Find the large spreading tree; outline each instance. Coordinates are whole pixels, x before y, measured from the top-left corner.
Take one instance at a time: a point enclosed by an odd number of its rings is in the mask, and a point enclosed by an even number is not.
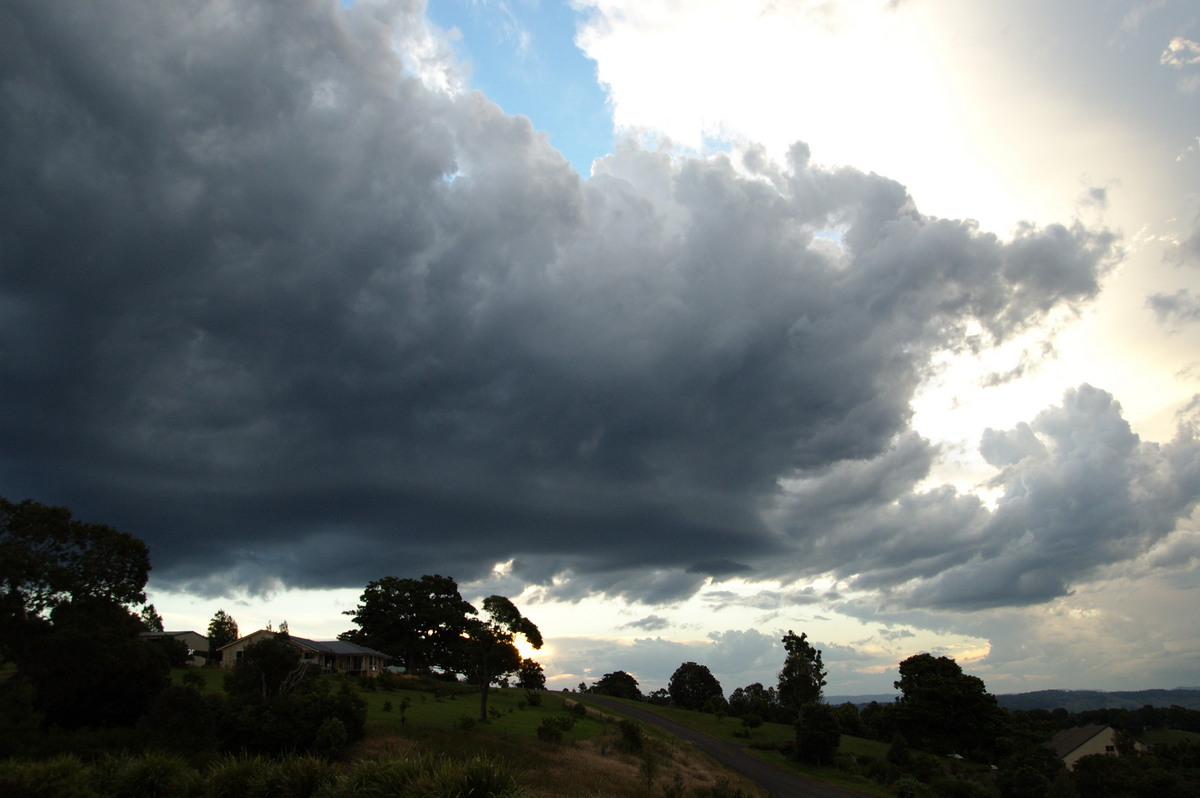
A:
[[[33,690],[35,707],[47,725],[66,727],[127,725],[146,712],[155,695],[166,685],[170,666],[167,647],[151,644],[139,634],[145,630],[147,616],[157,618],[151,607],[141,617],[129,608],[146,602],[144,591],[150,568],[148,548],[142,540],[106,525],[79,521],[69,509],[27,500],[16,503],[0,497],[0,656],[16,664],[16,674],[2,684],[4,690]]]
[[[670,678],[667,690],[674,705],[686,709],[699,711],[703,709],[713,696],[723,699],[723,691],[719,682],[707,666],[688,661],[681,664]]]
[[[97,597],[122,606],[143,604],[146,599],[144,591],[150,569],[149,551],[144,541],[106,525],[80,521],[66,508],[45,505],[28,499],[15,503],[0,497],[0,639],[0,654],[13,656],[15,647],[59,605]]]
[[[954,753],[983,752],[992,749],[1005,724],[1005,717],[994,696],[987,692],[983,680],[965,673],[952,658],[923,653],[908,658],[899,664],[900,679],[893,684],[903,693],[896,701],[896,726],[911,745],[945,754]]]
[[[468,628],[467,620],[477,614],[475,608],[462,598],[454,579],[439,575],[425,575],[419,579],[386,577],[370,582],[360,597],[359,606],[347,613],[360,628],[339,635],[339,639],[374,648],[401,661],[409,673],[425,673],[434,668],[447,672],[459,672],[461,668],[461,645]]]
[[[604,674],[588,691],[593,693],[639,701],[643,700],[638,681],[630,674],[622,670]]]

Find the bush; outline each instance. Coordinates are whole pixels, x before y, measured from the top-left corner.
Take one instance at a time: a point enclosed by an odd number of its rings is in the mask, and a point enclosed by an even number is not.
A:
[[[475,796],[495,798],[515,798],[520,794],[518,781],[510,768],[497,760],[479,757],[457,762],[442,758],[418,757],[411,759],[397,759],[356,762],[319,792],[320,798],[387,798],[391,796]]]
[[[618,722],[618,729],[620,736],[618,748],[626,753],[639,753],[643,750],[645,739],[641,727],[636,723],[628,719],[623,719]]]
[[[560,743],[562,739],[563,734],[573,728],[576,721],[574,717],[545,717],[536,731],[538,739],[545,742]]]
[[[319,745],[330,751],[332,725],[318,741],[321,730],[330,719],[338,719],[345,733],[345,745],[363,738],[366,718],[366,704],[345,684],[337,693],[313,692],[298,692],[275,698],[265,699],[250,697],[237,701],[227,701],[220,727],[221,744],[226,751],[244,751],[279,756],[284,754],[315,751]]]
[[[832,761],[840,742],[840,731],[834,711],[827,703],[809,703],[801,707],[800,717],[795,726],[796,734],[796,749],[797,757],[804,761],[817,764],[827,764]]]
[[[0,761],[0,794],[8,798],[88,798],[99,798],[99,793],[95,791],[91,771],[81,760],[73,756],[59,756],[45,761]]]
[[[151,796],[169,796],[173,798],[184,798],[200,794],[198,774],[187,761],[175,755],[160,753],[147,753],[140,756],[115,758],[109,761],[107,784],[101,790],[114,798],[147,798]]]
[[[180,754],[194,754],[215,751],[217,747],[216,717],[219,699],[207,697],[191,687],[172,685],[167,687],[156,697],[147,714],[139,723],[140,731],[148,746]]]

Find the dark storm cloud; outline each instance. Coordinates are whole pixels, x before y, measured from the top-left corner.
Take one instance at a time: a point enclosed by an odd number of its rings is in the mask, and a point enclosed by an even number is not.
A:
[[[670,623],[667,619],[657,615],[651,615],[644,618],[624,624],[621,628],[637,629],[646,632],[660,631],[668,627]]]
[[[1026,227],[1004,242],[966,222],[921,217],[902,186],[878,175],[813,167],[802,144],[783,167],[759,158],[674,159],[630,146],[602,160],[585,183],[524,118],[508,117],[481,95],[443,93],[420,80],[447,67],[421,58],[421,3],[159,3],[51,4],[16,0],[0,6],[0,380],[0,480],[5,494],[70,505],[80,516],[115,524],[149,541],[160,581],[218,592],[237,585],[359,586],[384,574],[450,573],[465,582],[511,559],[513,576],[547,585],[546,596],[573,599],[594,591],[655,602],[682,598],[713,577],[841,572],[882,590],[916,579],[908,600],[932,603],[1027,601],[1056,592],[1073,569],[1029,569],[1035,555],[1066,549],[1086,567],[1152,536],[1186,497],[1140,521],[1146,503],[1117,507],[1136,532],[1115,533],[1115,516],[1097,512],[1099,555],[1063,525],[1036,518],[1063,508],[1013,494],[1012,509],[989,516],[974,497],[911,492],[932,464],[930,445],[908,431],[911,399],[935,352],[1007,340],[1059,306],[1090,300],[1112,258],[1112,237],[1077,226]],[[1004,474],[1082,490],[1052,469],[1083,463],[1051,430],[1056,447],[1004,465]],[[1104,460],[1128,475],[1150,455],[1137,443]],[[1000,565],[985,584],[967,578],[977,558]]]

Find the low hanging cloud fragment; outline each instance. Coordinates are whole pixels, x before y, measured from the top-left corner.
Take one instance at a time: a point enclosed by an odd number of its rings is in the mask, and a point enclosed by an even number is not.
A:
[[[712,579],[738,575],[785,579],[832,570],[905,603],[966,606],[1038,600],[1065,590],[1064,580],[1146,544],[1191,502],[1186,439],[1158,448],[1112,432],[1114,404],[1087,391],[1033,425],[1047,448],[1001,466],[1007,502],[994,512],[950,489],[914,493],[936,453],[909,429],[912,397],[937,352],[1011,339],[1058,309],[1090,301],[1116,258],[1112,235],[1078,225],[1023,228],[1005,241],[967,222],[923,217],[902,186],[879,175],[813,166],[803,144],[781,165],[762,157],[673,158],[630,145],[599,161],[585,182],[524,118],[507,116],[481,94],[456,91],[453,70],[424,26],[420,3],[109,3],[102,7],[14,0],[0,7],[0,260],[0,483],[5,494],[61,503],[148,540],[160,584],[215,592],[269,586],[357,586],[385,574],[447,573],[468,582],[511,560],[511,578],[543,585],[547,596],[571,600],[595,592],[658,603],[681,599]],[[1105,504],[1087,539],[1069,522],[1072,490]],[[1057,432],[1088,419],[1106,419],[1111,451]],[[1136,497],[1149,488],[1175,497],[1160,507]],[[1064,568],[1037,565],[1047,553],[1074,559]],[[992,451],[1013,450],[1021,441],[992,437]],[[1046,492],[1018,496],[1016,484],[1047,485]]]

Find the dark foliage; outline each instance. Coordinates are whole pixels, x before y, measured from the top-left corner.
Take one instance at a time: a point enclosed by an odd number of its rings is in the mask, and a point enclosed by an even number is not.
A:
[[[335,753],[327,749],[340,738],[342,747],[363,738],[366,719],[366,704],[347,684],[337,692],[309,689],[267,698],[252,695],[226,701],[218,724],[218,735],[223,749],[232,752],[243,751],[275,756],[293,752]],[[327,722],[336,718],[345,735],[333,731],[335,727]]]
[[[280,632],[266,637],[245,647],[242,658],[225,678],[225,689],[230,695],[239,697],[252,696],[267,698],[286,695],[316,676],[316,670],[300,659],[300,653],[290,642],[286,632]]]
[[[220,656],[219,649],[237,640],[239,636],[238,626],[233,617],[226,613],[223,609],[219,609],[210,621],[207,630],[207,635],[209,642],[209,650],[208,657],[210,664],[220,664]]]
[[[811,702],[801,707],[798,719],[795,724],[796,738],[796,757],[802,761],[817,764],[829,764],[837,751],[840,741],[840,732],[836,716],[832,707],[822,702]]]
[[[339,638],[380,650],[400,660],[409,673],[426,673],[435,668],[450,672],[461,672],[461,640],[467,631],[467,619],[476,615],[476,609],[463,599],[453,578],[436,575],[426,575],[418,579],[387,577],[370,582],[361,596],[359,606],[347,613],[359,628],[342,634]]]
[[[814,648],[807,640],[807,634],[796,635],[790,630],[782,639],[787,654],[783,667],[778,676],[779,683],[778,692],[779,700],[790,712],[793,719],[797,718],[801,708],[807,704],[820,701],[827,673],[823,668],[822,652]]]
[[[794,722],[794,717],[779,700],[777,690],[773,687],[765,687],[760,683],[754,683],[734,690],[729,699],[729,713],[739,718],[752,714],[766,721],[783,723]]]
[[[643,697],[636,679],[625,671],[616,671],[605,675],[590,688],[590,692],[615,697],[641,701]]]
[[[719,682],[707,666],[688,661],[681,664],[670,678],[667,690],[673,704],[681,708],[698,711],[703,710],[712,696],[722,696],[723,692]]]
[[[114,600],[88,596],[55,607],[51,614],[51,625],[30,640],[17,662],[21,675],[32,683],[36,691],[35,705],[48,724],[66,729],[126,725],[131,725],[148,710],[156,695],[167,685],[170,665],[162,650],[140,637],[141,621]]]
[[[899,666],[900,678],[894,685],[903,692],[896,705],[896,726],[914,746],[943,754],[956,752],[965,755],[994,751],[1004,729],[1006,718],[993,696],[986,691],[983,681],[976,677],[964,674],[960,666],[951,658],[920,654],[902,661]]]
[[[170,685],[158,694],[148,713],[139,723],[139,730],[148,748],[156,748],[183,755],[194,755],[217,750],[218,745],[217,730],[218,718],[224,709],[222,700],[216,696],[207,696],[192,687]]]
[[[517,685],[527,690],[541,690],[545,688],[546,678],[542,666],[534,660],[527,658],[521,661],[517,675]]]

